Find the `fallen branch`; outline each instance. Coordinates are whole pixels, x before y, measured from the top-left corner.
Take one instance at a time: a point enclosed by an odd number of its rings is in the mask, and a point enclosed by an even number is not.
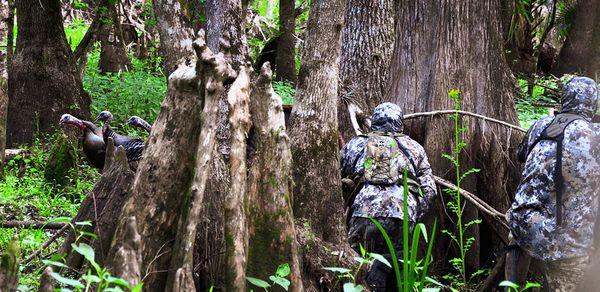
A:
[[[459,111],[453,110],[441,110],[437,111],[423,112],[418,113],[408,114],[404,116],[405,120],[414,118],[430,116],[445,115],[459,113],[457,114],[469,116],[481,119],[487,121],[495,123],[523,132],[527,132],[527,130],[521,127],[499,120],[491,118],[481,115],[466,111],[458,110]]]
[[[64,224],[64,226],[59,230],[49,239],[43,244],[41,248],[37,250],[26,258],[21,264],[24,265],[28,264],[31,261],[39,255],[44,250],[51,244],[55,241],[69,228],[69,224]]]
[[[62,229],[69,224],[64,223],[60,223],[54,222],[50,223],[41,221],[7,221],[3,222],[0,222],[0,228],[22,228],[45,229]]]
[[[479,198],[475,195],[463,189],[460,189],[460,194],[466,199],[470,202],[478,209],[486,214],[487,214],[503,227],[507,230],[510,230],[506,222],[505,223],[505,218],[504,214],[496,210],[485,202]],[[434,176],[436,183],[445,187],[450,188],[454,190],[458,190],[457,186],[446,180],[436,176]]]

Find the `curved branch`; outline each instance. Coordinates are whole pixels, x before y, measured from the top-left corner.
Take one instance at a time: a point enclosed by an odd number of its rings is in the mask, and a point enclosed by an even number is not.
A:
[[[521,127],[511,124],[507,122],[488,117],[474,113],[466,111],[458,110],[459,111],[453,110],[441,110],[437,111],[423,112],[418,113],[408,114],[404,116],[404,119],[412,119],[414,118],[430,116],[445,115],[459,113],[457,114],[469,116],[481,119],[487,121],[499,124],[525,133],[527,130]]]

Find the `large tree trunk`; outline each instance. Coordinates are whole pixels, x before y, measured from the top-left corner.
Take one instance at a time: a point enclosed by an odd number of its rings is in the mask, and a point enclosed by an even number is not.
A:
[[[199,145],[210,148],[211,141],[205,136],[215,132],[210,128],[205,128],[204,124],[214,123],[214,115],[207,115],[206,112],[216,113],[215,101],[202,105],[205,100],[215,100],[224,90],[223,83],[231,80],[234,76],[230,67],[220,58],[216,58],[202,41],[197,47],[198,62],[196,66],[182,64],[169,78],[169,91],[146,145],[144,157],[139,166],[132,187],[131,196],[125,204],[121,220],[113,241],[113,247],[126,238],[126,220],[131,217],[136,217],[137,229],[142,238],[142,271],[146,272],[144,281],[146,289],[153,291],[173,291],[174,287],[189,289],[191,277],[191,241],[195,236],[195,227],[198,223],[198,209],[201,205],[206,175],[202,176],[206,166],[206,156],[207,150]],[[198,122],[204,119],[202,136]],[[202,107],[211,105],[204,112],[201,116]],[[167,287],[167,274],[171,280]]]
[[[461,105],[462,109],[509,122],[518,125],[514,102],[514,89],[513,78],[503,56],[500,15],[500,0],[470,1],[429,0],[425,1],[400,1],[399,5],[396,32],[396,42],[391,66],[389,90],[384,99],[402,105],[406,113],[446,109],[453,109],[452,100],[446,96],[451,89],[460,89],[462,93]],[[470,176],[463,184],[471,192],[483,195],[482,199],[498,210],[503,211],[508,208],[519,177],[518,168],[513,162],[512,152],[522,135],[511,130],[477,120],[463,119],[469,129],[461,135],[468,145],[461,157],[462,171],[477,167],[482,171],[475,176]],[[425,147],[435,174],[452,179],[454,176],[450,162],[439,155],[445,153],[452,154],[453,125],[447,118],[430,118],[408,123],[409,134]],[[483,242],[481,252],[484,260],[493,247],[490,242],[497,244],[498,240],[489,232],[481,234],[481,239],[468,253],[468,263],[472,267],[479,266],[479,242]],[[440,211],[440,219],[447,230],[454,230],[455,226],[450,222],[444,212]],[[477,214],[467,208],[463,223],[477,218]],[[450,244],[447,237],[443,238],[435,245],[440,249],[444,249]],[[477,230],[472,234],[477,239]],[[446,252],[438,250],[439,254]]]
[[[561,50],[556,68],[553,72],[557,75],[576,72],[600,81],[600,1],[594,0],[578,0],[571,30]]]
[[[44,0],[36,1],[16,0],[18,35],[16,50],[9,73],[8,88],[9,95],[7,141],[8,146],[19,144],[31,143],[37,133],[49,133],[58,125],[58,121],[61,115],[67,112],[84,119],[88,117],[90,100],[88,96],[83,90],[81,81],[72,59],[71,49],[67,43],[63,26],[60,1],[56,0]]]
[[[340,242],[344,239],[342,226],[343,210],[339,166],[337,108],[338,104],[338,71],[340,51],[341,32],[343,27],[345,0],[317,0],[312,2],[307,31],[307,38],[297,87],[296,102],[291,114],[290,127],[291,146],[293,158],[293,178],[295,182],[293,204],[294,215],[300,218],[306,219],[317,236],[329,242]]]
[[[263,65],[260,75],[253,86],[251,97],[251,107],[253,127],[253,138],[251,144],[254,151],[248,177],[248,216],[249,242],[247,275],[266,280],[280,264],[287,263],[291,266],[290,279],[292,283],[291,291],[303,291],[300,270],[300,262],[297,248],[296,235],[291,207],[293,183],[291,173],[291,166],[292,158],[289,143],[289,138],[285,131],[285,124],[281,98],[274,92],[271,82],[271,71],[268,65]]]
[[[277,45],[275,71],[276,69],[276,76],[277,80],[284,80],[296,83],[297,80],[295,62],[295,45],[296,41],[295,36],[295,18],[296,20],[295,4],[295,0],[280,0],[279,15],[279,24],[280,36]]]
[[[395,39],[395,15],[394,0],[373,1],[369,0],[348,0],[345,25],[342,38],[342,54],[340,64],[340,76],[341,84],[339,92],[342,101],[339,105],[338,110],[340,134],[347,140],[356,134],[351,125],[347,107],[347,103],[357,104],[368,116],[381,101],[387,87],[388,69]]]
[[[176,70],[178,65],[185,60],[193,57],[192,43],[193,33],[185,24],[179,1],[175,0],[154,0],[153,5],[157,21],[157,25],[160,37],[160,51],[163,59],[165,76],[170,76],[171,73]]]
[[[131,66],[131,63],[128,57],[123,36],[123,32],[120,18],[117,7],[116,7],[107,3],[103,7],[107,8],[107,11],[101,20],[104,24],[100,29],[98,36],[101,46],[99,65],[100,72],[105,73],[116,73],[120,71],[128,71]]]

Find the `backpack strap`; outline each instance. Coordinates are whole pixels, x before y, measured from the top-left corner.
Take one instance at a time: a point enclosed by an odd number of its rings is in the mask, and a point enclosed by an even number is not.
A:
[[[544,140],[551,140],[556,142],[556,163],[553,175],[554,177],[556,196],[556,222],[558,226],[562,225],[562,210],[564,187],[564,178],[562,174],[562,164],[564,133],[565,129],[572,123],[579,120],[585,120],[584,118],[576,114],[563,113],[565,114],[558,114],[544,129],[528,149],[526,155],[528,156],[535,146],[540,142]]]

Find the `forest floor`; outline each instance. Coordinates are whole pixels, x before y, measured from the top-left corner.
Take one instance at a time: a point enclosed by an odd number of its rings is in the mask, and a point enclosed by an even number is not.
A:
[[[78,166],[70,171],[65,184],[59,185],[47,180],[44,176],[49,150],[56,136],[39,138],[35,145],[27,149],[27,154],[16,156],[7,162],[4,181],[0,181],[0,219],[4,221],[25,221],[62,222],[75,215],[84,197],[92,188],[99,176],[98,172],[87,164],[80,154]],[[114,115],[115,123],[110,125],[118,132],[136,137],[146,137],[146,133],[125,125],[125,121],[132,115],[137,115],[151,122],[156,118],[166,91],[166,79],[161,70],[160,61],[154,58],[144,61],[133,58],[133,67],[131,71],[118,74],[101,75],[98,70],[99,49],[95,48],[89,59],[83,86],[92,98],[92,115],[98,114],[101,110],[109,109]],[[14,236],[18,237],[22,255],[27,256],[40,248],[57,230],[0,228],[0,251],[5,250],[8,243]],[[532,94],[527,94],[526,81],[520,80],[524,97],[518,101],[517,105],[521,126],[528,128],[535,120],[548,114],[547,108],[533,106],[533,102],[553,102],[545,94],[545,87],[535,86]],[[42,260],[57,260],[59,248],[63,242],[59,239],[43,251],[40,257],[21,267],[20,291],[32,291],[37,289],[39,277],[45,265]],[[275,90],[284,98],[284,103],[289,104],[293,102],[294,88],[288,83],[274,83]],[[548,86],[557,86],[551,82],[541,80]]]

